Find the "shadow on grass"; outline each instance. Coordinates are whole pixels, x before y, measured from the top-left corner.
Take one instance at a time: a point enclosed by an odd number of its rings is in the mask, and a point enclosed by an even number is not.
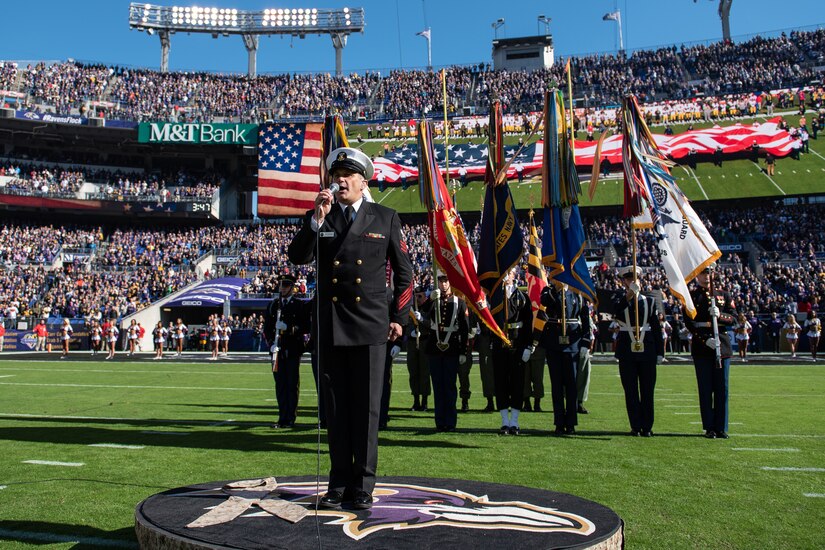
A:
[[[52,545],[58,543],[76,543],[70,547],[74,550],[109,548],[118,548],[137,549],[138,546],[133,526],[112,531],[107,531],[90,526],[38,521],[16,521],[0,520],[0,541],[15,541],[33,545]]]
[[[177,431],[159,431],[155,425],[152,433],[131,429],[114,429],[84,426],[34,427],[0,427],[0,440],[56,444],[89,445],[94,444],[141,445],[149,447],[162,447],[281,452],[302,454],[309,452],[308,448],[318,443],[316,426],[308,424],[289,429],[262,431],[250,431],[239,426],[226,425],[220,428],[204,429],[189,432]],[[393,438],[381,440],[382,446],[453,448],[476,448],[472,445],[427,439]],[[322,436],[322,444],[326,449],[326,432]],[[398,431],[409,433],[409,429]],[[136,427],[147,428],[145,424]]]

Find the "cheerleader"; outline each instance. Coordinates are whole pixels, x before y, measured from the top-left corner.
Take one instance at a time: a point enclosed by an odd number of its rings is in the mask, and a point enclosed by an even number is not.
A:
[[[183,346],[185,337],[188,332],[188,328],[183,322],[181,318],[178,318],[174,329],[173,335],[175,342],[177,352],[177,356],[181,356],[183,350]]]
[[[68,318],[64,318],[63,324],[60,330],[61,334],[62,348],[62,352],[61,359],[68,357],[70,341],[73,333],[73,330],[70,324],[70,320]]]
[[[740,313],[736,324],[734,328],[735,337],[741,362],[747,362],[746,356],[749,339],[749,334],[751,333],[752,327],[750,323],[748,322],[744,313]]]
[[[804,324],[804,329],[806,330],[806,334],[809,340],[810,348],[813,360],[815,363],[817,360],[817,350],[821,332],[821,323],[814,311],[809,311]]]
[[[796,349],[800,332],[802,328],[797,322],[793,314],[788,314],[785,324],[783,325],[783,329],[786,330],[786,335],[791,351],[791,357],[796,358]]]
[[[209,338],[211,353],[210,360],[217,360],[218,358],[220,341],[220,337],[222,330],[216,317],[210,322],[209,329]]]
[[[220,344],[222,351],[223,356],[228,356],[228,350],[229,342],[232,332],[233,332],[231,327],[226,321],[222,321],[222,331],[220,340]]]
[[[139,331],[140,329],[135,319],[132,319],[130,324],[127,330],[127,335],[129,350],[128,356],[133,356],[136,350],[139,337]]]
[[[159,320],[152,333],[153,335],[153,340],[155,345],[156,355],[154,358],[156,360],[163,358],[163,350],[167,334],[167,329],[163,327],[163,323]]]
[[[90,332],[91,350],[91,355],[96,355],[97,352],[101,351],[101,346],[103,331],[98,321],[92,321],[92,327]]]
[[[116,325],[114,321],[111,321],[106,329],[105,334],[108,352],[106,359],[113,359],[115,355],[117,342],[119,335],[119,330]]]

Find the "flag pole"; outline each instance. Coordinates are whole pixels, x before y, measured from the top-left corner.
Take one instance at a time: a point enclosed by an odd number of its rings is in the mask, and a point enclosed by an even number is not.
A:
[[[633,267],[633,279],[639,289],[640,287],[638,280],[637,263],[637,238],[636,229],[633,223],[633,217],[629,218],[631,232]],[[634,290],[635,318],[635,330],[636,342],[640,342],[639,309],[639,304],[638,295]]]
[[[443,101],[444,125],[444,141],[445,163],[445,185],[448,190],[450,189],[449,160],[449,150],[448,148],[449,138],[448,114],[446,84],[446,69],[442,68],[441,74]],[[454,206],[456,206],[455,201],[456,190],[453,187],[452,192],[454,202]]]
[[[567,78],[569,102],[570,118],[570,143],[573,159],[574,170],[575,168],[575,143],[576,131],[574,125],[573,97],[572,86],[572,79],[571,75],[572,69],[572,65],[569,58],[567,64]]]

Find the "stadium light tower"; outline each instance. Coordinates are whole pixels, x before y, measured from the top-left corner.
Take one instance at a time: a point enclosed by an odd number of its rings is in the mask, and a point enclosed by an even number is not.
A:
[[[730,28],[730,12],[733,0],[720,0],[719,2],[718,13],[722,23],[723,41],[727,43],[731,41]]]
[[[317,8],[266,9],[262,11],[247,11],[230,8],[187,6],[162,6],[132,2],[129,11],[129,27],[151,35],[157,33],[161,41],[161,72],[168,72],[168,59],[172,34],[179,31],[211,34],[215,38],[221,36],[240,35],[248,52],[248,75],[253,78],[256,74],[256,59],[260,36],[277,34],[303,38],[309,34],[330,35],[335,49],[336,65],[336,75],[342,75],[342,51],[350,34],[365,31],[364,8],[321,9]]]
[[[544,34],[548,35],[550,32],[550,24],[552,19],[543,15],[539,15],[537,18],[538,34],[541,34],[541,25],[544,24]]]
[[[494,38],[496,39],[498,38],[497,33],[499,28],[503,27],[505,23],[505,19],[504,18],[500,18],[493,22],[491,26],[492,26],[494,33]]]

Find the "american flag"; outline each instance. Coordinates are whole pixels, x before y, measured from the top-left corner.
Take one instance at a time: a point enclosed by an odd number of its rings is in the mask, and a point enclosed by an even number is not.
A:
[[[403,172],[406,172],[407,181],[411,183],[418,178],[418,145],[408,144],[386,153],[383,157],[376,157],[374,161],[376,175],[383,173],[386,182],[393,183],[400,181]],[[486,143],[462,143],[448,145],[450,178],[458,179],[461,168],[466,170],[469,178],[477,178],[484,175],[487,164],[488,147]],[[525,176],[541,170],[543,152],[539,142],[525,146],[509,166],[507,174],[509,179],[517,178],[516,166],[521,165]],[[434,156],[442,176],[446,173],[445,168],[446,164],[443,144],[434,145]],[[504,147],[504,156],[507,161],[518,151],[519,146],[514,144]]]
[[[320,175],[322,132],[322,124],[318,123],[269,123],[260,125],[258,136],[258,216],[275,216],[303,214],[314,207],[314,200],[320,189]]]

